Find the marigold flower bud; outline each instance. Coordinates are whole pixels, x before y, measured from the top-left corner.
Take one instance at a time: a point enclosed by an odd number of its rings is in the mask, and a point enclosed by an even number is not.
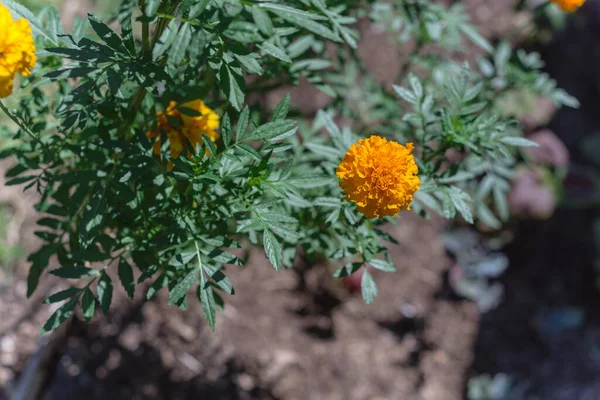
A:
[[[411,153],[414,148],[413,144],[409,143],[405,146],[378,136],[371,136],[352,145],[336,170],[336,174],[340,180],[340,186],[346,194],[348,200],[357,204],[358,210],[368,218],[395,216],[402,210],[409,209],[415,192],[419,190],[420,180],[417,175],[418,168]]]

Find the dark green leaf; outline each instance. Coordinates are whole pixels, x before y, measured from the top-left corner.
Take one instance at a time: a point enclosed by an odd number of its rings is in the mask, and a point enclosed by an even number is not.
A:
[[[55,311],[42,328],[39,334],[43,334],[52,330],[56,328],[70,317],[73,313],[78,300],[76,296],[75,298],[65,304]]]
[[[113,287],[112,281],[108,275],[104,271],[97,285],[97,291],[98,299],[103,313],[105,316],[108,312],[112,301]]]
[[[96,276],[100,274],[100,271],[82,266],[76,266],[65,267],[52,270],[50,273],[54,275],[62,278],[71,279],[77,279],[90,276]]]
[[[35,290],[39,282],[39,279],[43,271],[48,265],[50,256],[52,256],[57,250],[57,246],[53,244],[47,244],[42,247],[36,252],[29,256],[28,261],[32,262],[32,265],[29,270],[28,278],[27,297],[31,296]]]
[[[93,294],[88,287],[84,292],[82,299],[82,309],[84,318],[86,322],[89,322],[93,316],[95,311],[96,300]]]
[[[101,40],[105,42],[108,46],[117,51],[121,51],[124,49],[122,40],[116,33],[111,30],[108,26],[91,14],[88,14],[88,18],[93,29],[97,33]]]
[[[77,294],[82,290],[79,288],[72,287],[53,294],[43,301],[46,305],[47,304],[59,302],[67,299],[72,297]]]
[[[223,90],[232,106],[237,110],[241,110],[244,102],[245,94],[244,96],[245,83],[242,75],[234,70],[227,63],[223,63],[220,70],[219,78],[223,86]]]
[[[79,242],[83,248],[87,248],[94,240],[102,225],[106,210],[105,200],[102,192],[96,192],[90,201],[86,206],[83,214],[79,230]]]
[[[132,267],[129,264],[124,258],[121,258],[119,262],[118,269],[118,275],[122,285],[130,298],[133,299],[134,295],[135,288],[135,284]]]
[[[169,283],[169,279],[166,273],[163,273],[155,280],[149,288],[148,291],[146,295],[146,299],[148,300],[157,292],[164,287]]]

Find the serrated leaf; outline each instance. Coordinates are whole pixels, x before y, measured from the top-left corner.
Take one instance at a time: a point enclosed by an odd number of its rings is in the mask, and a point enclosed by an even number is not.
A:
[[[210,157],[214,157],[217,153],[216,147],[215,146],[211,139],[207,136],[202,134],[201,138],[205,148],[208,150]]]
[[[274,44],[270,42],[265,42],[257,46],[263,51],[263,52],[276,58],[287,63],[292,63],[291,58],[286,54],[285,50],[278,47]]]
[[[241,110],[243,105],[245,96],[244,92],[245,88],[245,82],[242,76],[234,71],[227,63],[223,63],[220,70],[219,78],[223,86],[222,88],[229,101],[234,108],[239,111]]]
[[[461,24],[458,26],[464,34],[475,44],[487,52],[492,53],[494,49],[488,41],[482,36],[479,33],[473,26],[466,24]]]
[[[72,266],[55,269],[49,272],[52,274],[59,277],[69,279],[77,279],[90,276],[96,276],[100,274],[100,271],[82,266],[76,266]]]
[[[279,120],[264,124],[259,127],[252,132],[246,140],[275,140],[275,138],[285,135],[293,134],[297,129],[296,123],[294,121],[286,120]]]
[[[484,204],[480,203],[477,208],[477,216],[480,221],[487,226],[494,229],[499,229],[502,227],[502,223],[497,219],[489,208]]]
[[[157,292],[168,284],[169,280],[169,279],[166,273],[163,273],[152,283],[148,290],[146,294],[146,299],[148,300]]]
[[[187,294],[190,289],[197,281],[200,270],[196,268],[194,268],[187,273],[185,277],[178,282],[175,287],[171,290],[168,304],[171,305],[178,303]]]
[[[263,243],[266,254],[269,260],[276,270],[280,269],[283,256],[282,249],[280,244],[272,233],[266,228],[263,234]]]
[[[44,300],[44,304],[47,304],[59,302],[67,299],[72,297],[77,294],[81,291],[81,288],[72,287],[58,292],[53,294]]]
[[[470,196],[456,187],[452,187],[449,191],[449,195],[453,202],[456,209],[468,223],[472,224],[474,222],[471,210],[469,204],[465,201],[470,200]]]
[[[206,264],[204,264],[203,267],[209,274],[213,280],[215,285],[222,290],[230,295],[234,295],[234,290],[231,282],[227,276],[225,276],[220,267],[213,266]]]
[[[35,290],[39,282],[39,279],[42,273],[49,263],[49,258],[57,251],[57,246],[53,244],[48,244],[43,246],[36,252],[32,254],[28,257],[28,261],[33,262],[29,270],[27,282],[27,297],[31,296]]]
[[[510,145],[520,147],[539,147],[539,145],[535,142],[521,137],[517,137],[505,136],[500,139],[501,142]]]
[[[244,143],[238,143],[236,147],[238,150],[249,156],[257,161],[261,161],[262,159],[261,155],[254,149],[248,145]]]
[[[455,217],[456,213],[456,209],[454,204],[450,196],[447,192],[444,192],[443,197],[442,205],[443,209],[443,216],[448,219],[452,219]]]
[[[82,299],[82,309],[84,318],[86,322],[89,322],[93,316],[95,311],[96,300],[93,294],[88,287],[84,292]]]
[[[339,198],[329,197],[319,197],[314,200],[313,203],[315,206],[328,207],[340,207],[341,205],[341,201]]]
[[[291,97],[289,93],[286,93],[281,100],[277,105],[274,110],[273,112],[272,121],[274,121],[285,120],[289,111],[290,105]]]
[[[393,84],[393,88],[398,95],[406,101],[411,104],[417,104],[418,100],[415,94],[404,88]]]
[[[210,327],[214,331],[216,323],[216,315],[214,298],[214,294],[211,286],[207,284],[206,278],[202,272],[200,279],[200,283],[197,290],[197,297],[199,298],[202,308],[204,314]]]
[[[352,275],[354,273],[360,269],[364,264],[360,262],[355,262],[357,263],[353,263],[347,264],[335,271],[333,275],[336,278],[340,278]]]
[[[265,36],[270,37],[274,34],[273,24],[268,14],[258,6],[252,6],[251,11],[254,21],[260,30]]]
[[[367,304],[373,303],[374,299],[378,295],[378,290],[376,284],[368,270],[365,269],[361,281],[361,293],[364,300]]]
[[[265,8],[287,21],[297,26],[330,40],[337,42],[342,42],[341,38],[339,35],[320,23],[315,21],[319,19],[324,19],[324,17],[289,7],[271,3],[264,3],[259,6]]]
[[[105,211],[106,204],[102,192],[97,192],[92,197],[92,198],[85,208],[80,225],[79,232],[79,242],[83,248],[87,248],[94,240],[103,222],[106,210]]]
[[[135,284],[132,267],[129,264],[124,258],[121,258],[119,262],[118,269],[118,274],[120,281],[128,295],[132,299],[134,298]]]
[[[101,40],[105,42],[108,46],[117,51],[122,51],[124,48],[123,43],[120,37],[108,27],[108,26],[91,14],[87,15],[93,30],[97,33]]]
[[[430,208],[436,212],[440,214],[442,213],[442,210],[441,210],[438,202],[433,196],[428,193],[422,191],[418,191],[414,193],[414,198],[419,202],[425,206]]]
[[[200,15],[205,9],[208,4],[209,4],[210,0],[198,0],[190,9],[189,13],[188,18],[192,19]]]
[[[393,264],[381,259],[372,259],[369,263],[371,266],[379,270],[387,272],[395,272],[396,270],[395,266]]]
[[[113,287],[112,281],[108,275],[104,271],[99,281],[96,288],[99,302],[104,315],[107,315],[112,301]]]
[[[146,0],[145,7],[145,15],[149,17],[154,17],[160,5],[162,0]]]
[[[46,322],[42,328],[39,334],[43,334],[53,330],[68,319],[73,313],[79,297],[75,297],[55,311],[52,315]]]
[[[244,139],[247,132],[249,120],[250,112],[248,107],[246,105],[242,111],[239,116],[237,125],[236,126],[236,141],[240,141]]]
[[[228,113],[226,113],[222,119],[221,126],[221,134],[223,142],[226,148],[227,147],[228,147],[231,141],[232,135],[232,131],[230,118]]]
[[[170,48],[168,56],[169,63],[176,66],[180,65],[184,58],[187,50],[190,44],[192,36],[192,28],[187,24],[183,24],[180,28],[174,41]]]

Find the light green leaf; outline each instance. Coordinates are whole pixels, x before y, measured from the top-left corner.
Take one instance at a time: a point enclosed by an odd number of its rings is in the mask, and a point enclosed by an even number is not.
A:
[[[257,6],[252,6],[251,11],[254,20],[259,29],[265,36],[270,37],[274,35],[274,31],[272,22],[268,14],[264,10]]]
[[[276,270],[280,270],[283,255],[281,246],[273,234],[267,229],[265,229],[263,235],[263,243],[266,254],[269,260]]]
[[[393,264],[381,259],[372,259],[369,263],[371,266],[382,271],[389,272],[395,272],[396,270],[395,266]]]
[[[278,47],[274,44],[270,42],[265,42],[257,46],[263,51],[263,52],[276,58],[287,63],[292,63],[291,58],[286,54],[285,50]]]
[[[375,282],[370,274],[367,269],[365,269],[361,281],[361,293],[364,300],[367,304],[371,304],[374,300],[378,293],[378,290]]]
[[[169,301],[168,304],[171,305],[175,304],[182,300],[190,289],[196,282],[201,271],[197,267],[188,272],[184,278],[180,280],[170,293]]]

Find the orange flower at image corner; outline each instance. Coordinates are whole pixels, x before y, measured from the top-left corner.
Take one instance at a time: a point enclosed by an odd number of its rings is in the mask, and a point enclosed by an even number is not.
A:
[[[161,131],[164,131],[169,140],[170,148],[170,159],[176,159],[186,147],[186,139],[190,142],[194,149],[197,144],[202,144],[202,136],[205,135],[213,142],[219,139],[220,135],[216,130],[219,128],[220,120],[219,116],[201,100],[198,99],[181,105],[180,108],[185,108],[193,110],[201,114],[197,116],[190,116],[183,113],[178,109],[178,105],[175,101],[171,101],[167,107],[166,111],[162,111],[157,114],[158,119],[157,130],[146,132],[146,136],[150,139],[154,139],[153,146],[154,155],[160,155],[161,141]]]
[[[23,76],[29,76],[37,60],[37,58],[35,54],[36,50],[31,28],[28,21],[24,19],[14,21],[8,9],[0,3],[0,98],[5,98],[12,94],[14,78],[18,72]]]
[[[414,193],[419,190],[420,180],[417,175],[418,169],[412,154],[414,147],[412,143],[408,143],[404,146],[396,142],[377,136],[371,136],[352,145],[337,168],[336,174],[340,181],[340,186],[345,193],[347,200],[356,203],[358,210],[368,218],[394,216],[403,210],[410,209]]]
[[[556,4],[557,5],[562,9],[567,12],[573,12],[575,11],[584,4],[586,0],[550,0],[551,2]]]

